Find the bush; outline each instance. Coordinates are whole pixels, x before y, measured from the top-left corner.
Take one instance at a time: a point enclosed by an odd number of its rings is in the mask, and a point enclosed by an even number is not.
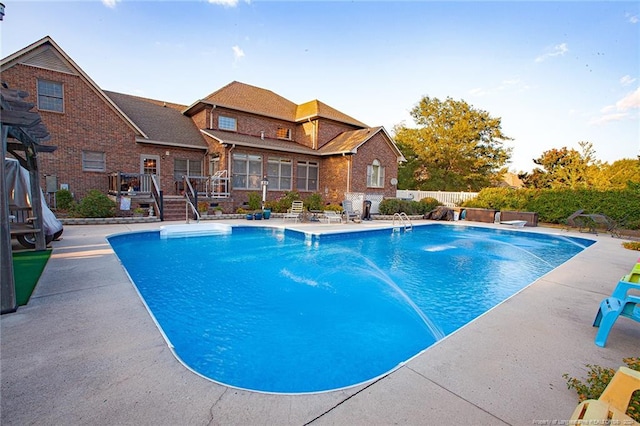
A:
[[[497,188],[486,188],[481,191],[476,198],[466,201],[462,206],[467,207],[487,208],[499,210],[511,210],[537,212],[540,222],[560,224],[565,224],[566,218],[579,209],[584,209],[586,213],[603,214],[618,222],[626,229],[640,229],[640,191],[634,188],[619,190],[600,191],[592,190],[548,190]]]
[[[256,192],[252,192],[248,194],[248,206],[249,210],[260,210],[262,206],[261,195]]]
[[[322,197],[319,193],[312,193],[314,194],[310,194],[304,201],[304,204],[308,211],[309,210],[323,210],[324,206],[324,201]]]
[[[578,394],[579,402],[589,399],[597,399],[602,393],[615,374],[615,370],[594,365],[587,364],[586,366],[589,370],[588,376],[585,382],[575,378],[570,377],[565,373],[562,377],[567,380],[568,389],[575,389]],[[627,410],[627,414],[636,421],[640,421],[640,392],[635,392],[632,397],[629,406]],[[640,358],[626,358],[622,361],[631,369],[640,371]]]
[[[94,218],[115,217],[116,203],[110,199],[104,194],[97,190],[90,190],[87,194],[73,210],[73,216],[77,217]]]
[[[72,194],[69,190],[63,189],[56,192],[55,195],[56,204],[56,208],[60,210],[67,211],[73,209],[74,205],[75,205],[75,201]]]

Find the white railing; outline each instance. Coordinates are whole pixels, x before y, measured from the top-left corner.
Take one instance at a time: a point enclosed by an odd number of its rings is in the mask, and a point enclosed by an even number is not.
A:
[[[476,197],[479,193],[475,192],[458,192],[436,191],[403,190],[396,190],[396,198],[411,199],[415,201],[428,197],[436,199],[444,205],[450,207],[454,207],[459,205],[463,202]]]

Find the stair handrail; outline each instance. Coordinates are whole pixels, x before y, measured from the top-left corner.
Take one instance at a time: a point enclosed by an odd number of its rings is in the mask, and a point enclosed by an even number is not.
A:
[[[410,219],[406,213],[404,212],[398,212],[400,213],[395,213],[394,212],[392,225],[395,230],[396,228],[396,219],[397,217],[399,223],[398,230],[401,225],[403,227],[405,231],[413,230],[412,229],[412,223]]]
[[[185,192],[184,190],[184,194],[186,202],[185,211],[186,218],[186,222],[189,223],[189,206],[194,213],[194,217],[199,223],[200,219],[200,215],[196,207],[198,202],[197,197],[197,193],[192,186],[190,181],[185,174],[183,177]]]
[[[156,211],[159,218],[162,222],[164,219],[164,210],[163,195],[163,191],[160,190],[160,186],[159,179],[157,175],[152,175],[151,179],[152,183],[151,194]]]

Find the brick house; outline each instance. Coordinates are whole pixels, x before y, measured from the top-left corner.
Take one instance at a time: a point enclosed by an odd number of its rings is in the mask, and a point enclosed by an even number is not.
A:
[[[57,151],[39,157],[41,174],[54,178],[58,188],[67,188],[79,199],[92,188],[117,196],[130,192],[142,196],[149,193],[154,185],[162,191],[165,199],[180,198],[192,183],[199,195],[218,201],[228,213],[246,202],[251,192],[260,192],[264,176],[268,179],[268,199],[276,199],[289,191],[297,191],[303,198],[313,193],[321,194],[325,202],[338,204],[345,198],[353,199],[355,207],[364,200],[371,200],[373,213],[383,197],[395,197],[398,163],[405,159],[384,127],[371,127],[317,100],[298,105],[268,90],[235,81],[187,106],[102,90],[49,36],[40,40],[0,61],[1,78],[10,88],[28,91],[52,137],[48,144],[57,146]]]

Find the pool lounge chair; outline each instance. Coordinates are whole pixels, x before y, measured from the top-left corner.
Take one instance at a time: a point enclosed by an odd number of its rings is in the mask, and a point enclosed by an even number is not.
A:
[[[620,367],[605,389],[597,400],[592,399],[581,402],[574,411],[569,424],[583,425],[606,424],[613,424],[635,426],[640,425],[631,418],[626,413],[633,395],[636,391],[640,390],[640,372],[631,369],[627,367]]]
[[[326,221],[327,224],[331,224],[333,222],[341,223],[342,221],[342,217],[335,211],[330,210],[330,211],[325,210],[321,219],[322,220]]]
[[[288,219],[294,219],[294,222],[297,222],[302,216],[304,207],[302,201],[293,201],[292,204],[291,208],[285,213],[283,217],[285,222]]]
[[[361,223],[361,215],[360,211],[353,209],[352,201],[348,200],[345,200],[342,202],[343,212],[342,214],[345,219],[345,222],[353,221],[355,223]]]

